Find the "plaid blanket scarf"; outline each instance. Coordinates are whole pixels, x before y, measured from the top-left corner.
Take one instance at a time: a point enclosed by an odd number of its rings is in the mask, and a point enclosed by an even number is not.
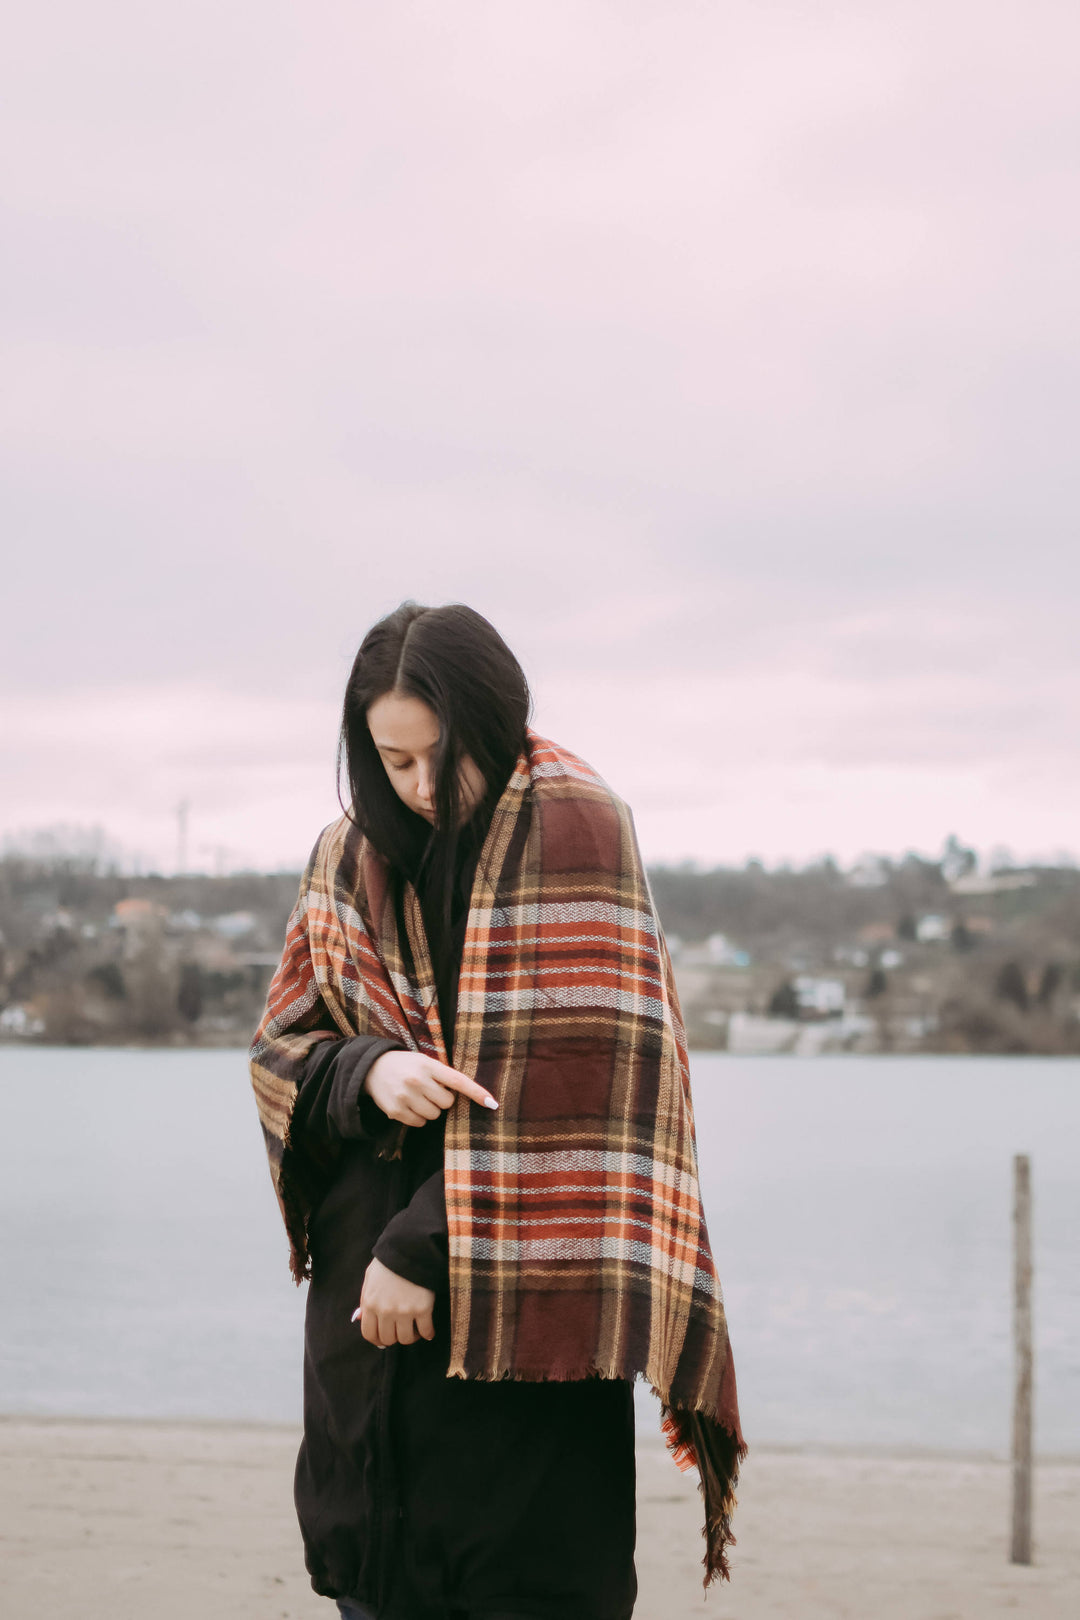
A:
[[[630,813],[583,761],[532,734],[495,810],[475,874],[463,952],[454,1051],[444,1050],[433,971],[415,890],[403,885],[404,938],[400,936],[392,875],[346,817],[324,830],[308,865],[250,1060],[255,1092],[298,1281],[308,1268],[305,1223],[313,1193],[289,1144],[289,1121],[302,1066],[318,1040],[361,1033],[383,1035],[476,1077],[501,1103],[494,1113],[458,1098],[445,1118],[445,1186],[449,1228],[452,1349],[448,1375],[479,1379],[646,1378],[661,1398],[665,1436],[679,1466],[699,1468],[705,1505],[705,1582],[724,1574],[738,1464],[744,1453],[724,1310],[700,1202],[687,1053],[671,969],[638,850]]]

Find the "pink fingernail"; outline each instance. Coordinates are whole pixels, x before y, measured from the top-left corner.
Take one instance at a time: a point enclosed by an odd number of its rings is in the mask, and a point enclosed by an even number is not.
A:
[[[489,1097],[484,1105],[490,1109],[498,1109],[499,1105],[497,1101],[493,1098]]]

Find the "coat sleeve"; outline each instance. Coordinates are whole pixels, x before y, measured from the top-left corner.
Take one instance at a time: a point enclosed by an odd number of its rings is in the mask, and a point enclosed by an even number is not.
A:
[[[374,1256],[390,1270],[416,1285],[430,1289],[437,1294],[446,1294],[449,1287],[448,1230],[444,1185],[444,1171],[440,1169],[420,1185],[407,1206],[390,1220],[374,1247]]]
[[[292,1116],[291,1139],[297,1149],[331,1146],[340,1141],[370,1140],[377,1143],[400,1127],[380,1110],[363,1087],[373,1063],[387,1051],[403,1049],[398,1041],[370,1035],[357,1036],[319,1042],[306,1059]]]

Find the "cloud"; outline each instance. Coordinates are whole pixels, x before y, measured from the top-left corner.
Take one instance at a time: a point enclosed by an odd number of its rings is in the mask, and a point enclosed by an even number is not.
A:
[[[0,666],[11,785],[2,818],[95,816],[165,849],[171,797],[188,791],[260,860],[305,853],[326,787],[293,734],[330,735],[344,673],[365,625],[403,597],[470,600],[518,647],[549,713],[654,808],[640,819],[657,851],[730,854],[939,839],[968,816],[968,835],[1035,848],[1071,838],[1044,785],[1073,786],[1079,480],[1072,433],[1080,387],[1074,62],[1080,34],[1076,9],[1046,0],[788,7],[631,3],[359,7],[209,6],[153,12],[131,0],[57,4],[24,10],[10,32],[0,180],[0,514],[8,557]],[[64,715],[79,714],[98,751],[61,785],[18,713],[77,755]],[[249,761],[249,740],[283,765],[273,780]],[[152,697],[174,740],[153,742]],[[289,802],[276,833],[259,818]]]
[[[174,684],[140,689],[126,687],[5,702],[0,712],[6,742],[4,800],[7,829],[72,822],[102,826],[147,862],[172,867],[175,849],[176,806],[183,800],[191,803],[191,855],[208,866],[215,851],[227,847],[231,866],[291,867],[302,864],[318,830],[340,813],[333,793],[337,714],[331,704],[278,696],[269,703],[199,685]]]
[[[739,861],[747,855],[804,860],[827,850],[851,860],[865,848],[937,850],[950,830],[985,849],[1004,842],[1024,855],[1068,848],[1073,841],[1080,771],[1070,732],[1061,733],[1061,691],[1035,680],[1006,706],[981,677],[953,677],[947,689],[916,667],[875,684],[806,668],[796,680],[790,669],[658,674],[646,660],[639,668],[544,673],[536,681],[536,727],[587,757],[634,808],[644,851],[651,860]],[[65,821],[101,824],[149,862],[172,865],[176,805],[189,801],[195,856],[226,848],[232,865],[300,866],[319,828],[337,816],[333,770],[340,692],[329,680],[321,693],[289,695],[285,682],[259,694],[185,682],[48,694],[0,705],[0,724],[6,737],[4,802],[6,830]]]

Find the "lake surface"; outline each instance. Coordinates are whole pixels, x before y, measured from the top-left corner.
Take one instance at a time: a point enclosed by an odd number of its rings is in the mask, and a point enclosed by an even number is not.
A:
[[[708,1054],[693,1059],[702,1183],[735,1346],[746,1432],[751,1442],[1006,1452],[1010,1413],[1011,1162],[1014,1152],[1032,1153],[1035,1204],[1037,1445],[1042,1454],[1080,1454],[1080,1060],[738,1057]],[[8,1047],[0,1049],[0,1220],[0,1412],[294,1421],[299,1415],[303,1292],[294,1289],[242,1053],[115,1051]]]

